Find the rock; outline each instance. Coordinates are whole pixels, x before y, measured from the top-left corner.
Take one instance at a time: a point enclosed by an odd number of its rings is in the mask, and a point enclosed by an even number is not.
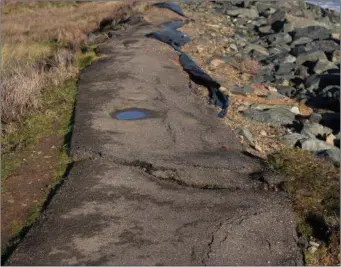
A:
[[[334,142],[336,138],[332,133],[331,133],[327,135],[326,140],[325,140],[327,144],[332,145],[334,145]]]
[[[261,33],[266,34],[270,34],[275,32],[273,31],[271,26],[267,25],[263,26],[262,26],[258,28],[258,31]]]
[[[271,34],[266,37],[267,42],[272,45],[281,44],[287,44],[291,42],[292,42],[292,37],[287,33],[274,33],[276,34]]]
[[[338,69],[336,65],[333,63],[327,60],[322,59],[317,61],[314,67],[314,72],[318,74],[322,73],[328,70],[334,69]]]
[[[101,43],[106,41],[108,38],[103,34],[97,33],[99,34],[95,33],[89,33],[88,36],[87,43],[88,45]]]
[[[316,39],[321,40],[329,38],[331,34],[331,31],[328,29],[322,26],[308,26],[308,27],[296,29],[294,32],[294,40],[296,40],[301,37],[306,37],[316,40]]]
[[[339,99],[340,97],[340,86],[336,85],[330,85],[317,92],[318,95],[325,98],[332,98]]]
[[[334,51],[333,50],[331,57],[331,61],[335,63],[339,63],[340,61],[340,51],[338,50]]]
[[[330,53],[337,50],[338,51],[340,51],[340,45],[334,41],[332,40],[314,40],[316,41],[308,42],[306,45],[306,49],[311,50],[319,50],[323,51],[327,53]]]
[[[338,40],[340,40],[340,33],[332,33],[332,38]]]
[[[311,138],[307,140],[301,142],[301,147],[303,150],[316,152],[319,151],[323,150],[336,149],[334,148],[336,147],[329,145],[323,141],[320,140],[315,138]]]
[[[289,54],[290,55],[288,55],[284,58],[283,63],[292,63],[296,62],[296,57],[293,56]]]
[[[243,115],[249,119],[274,125],[288,125],[292,124],[295,119],[295,114],[294,114],[289,110],[285,108],[280,107],[278,108],[269,109],[263,110],[259,110],[251,108],[248,109],[242,112]]]
[[[231,44],[230,47],[233,51],[238,51],[238,49],[236,45],[237,44]]]
[[[228,10],[227,9],[226,14],[233,17],[238,17],[236,16],[244,17],[252,19],[258,18],[259,16],[257,10],[253,9],[238,8],[236,8],[238,9]]]
[[[295,71],[296,64],[292,63],[285,63],[283,64],[279,64],[281,65],[277,66],[276,73],[276,75],[284,75],[288,74],[293,73],[294,69]]]
[[[293,25],[289,22],[288,23],[284,23],[283,27],[282,31],[283,29],[283,32],[288,33],[292,32],[294,29]]]
[[[247,45],[244,49],[244,53],[249,53],[253,51],[257,51],[260,54],[265,56],[269,56],[269,53],[267,49],[260,45],[254,44],[251,44]]]
[[[317,156],[320,157],[327,159],[333,162],[335,166],[339,167],[340,165],[340,149],[333,147],[335,148],[329,149],[321,150],[316,153]]]
[[[308,251],[309,253],[314,254],[317,250],[317,248],[313,246],[310,246],[308,249]]]
[[[321,121],[322,117],[323,116],[317,113],[314,112],[310,115],[309,120],[311,123],[319,123]]]
[[[268,24],[272,25],[273,24],[276,22],[285,20],[286,12],[284,8],[279,8],[281,9],[278,9],[272,14],[268,17]]]
[[[300,114],[300,111],[298,107],[296,106],[295,106],[291,108],[290,111],[295,114],[298,115]]]
[[[291,43],[291,46],[294,46],[301,45],[309,43],[313,41],[311,38],[305,37],[301,37],[297,39]]]
[[[306,135],[312,137],[321,136],[321,137],[329,134],[333,131],[329,128],[317,123],[306,121],[305,123],[304,121],[303,127],[301,131],[301,134]]]
[[[277,89],[279,93],[288,97],[291,97],[295,95],[296,91],[297,90],[293,87],[287,86],[277,86]]]
[[[298,66],[294,74],[298,76],[304,80],[305,79],[309,76],[308,69],[307,67],[300,65],[302,66]]]
[[[254,88],[250,87],[252,86],[247,85],[246,86],[234,87],[233,86],[230,90],[231,93],[235,94],[242,95],[246,96],[254,92]]]
[[[220,66],[221,65],[226,63],[222,60],[220,59],[214,59],[210,62],[209,66],[210,70],[213,70]]]
[[[254,142],[253,137],[251,133],[248,129],[244,128],[239,128],[238,130],[237,128],[237,133],[242,136],[248,141],[249,145],[254,146]]]
[[[306,62],[314,62],[320,60],[327,60],[327,58],[324,52],[319,50],[319,51],[304,52],[304,53],[299,54],[296,60],[296,63],[299,65],[301,65]]]
[[[292,148],[295,147],[299,146],[301,142],[309,138],[309,137],[306,136],[298,133],[291,133],[293,134],[289,134],[282,137],[281,139],[283,143]]]
[[[286,96],[281,94],[277,92],[270,92],[265,98],[265,99],[270,100],[274,100],[287,99],[287,97]]]
[[[335,132],[339,132],[340,130],[340,113],[324,113],[323,115],[322,113],[322,118],[320,122],[320,124],[332,129],[334,133]]]

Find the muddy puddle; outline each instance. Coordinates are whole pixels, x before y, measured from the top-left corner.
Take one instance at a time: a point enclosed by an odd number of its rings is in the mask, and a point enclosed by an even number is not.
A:
[[[120,120],[139,120],[148,119],[152,118],[159,117],[159,114],[157,112],[150,110],[138,108],[130,108],[128,109],[120,110],[110,113],[110,115],[113,119]]]

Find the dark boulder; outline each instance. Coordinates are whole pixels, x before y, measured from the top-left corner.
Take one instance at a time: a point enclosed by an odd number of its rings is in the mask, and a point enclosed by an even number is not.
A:
[[[265,39],[267,40],[268,44],[274,45],[279,44],[287,44],[291,42],[292,40],[291,36],[287,33],[277,33],[273,34],[267,35]]]
[[[332,40],[314,40],[316,41],[308,42],[306,45],[306,49],[309,50],[320,50],[325,52],[330,53],[336,50],[339,51],[340,49],[340,45],[334,41]]]
[[[319,123],[322,125],[323,125],[332,129],[335,134],[339,132],[340,132],[340,113],[325,113],[320,115],[322,115],[322,118]]]
[[[287,86],[279,86],[278,85],[277,90],[279,93],[288,97],[293,97],[295,95],[296,91],[297,90],[293,87]]]
[[[277,108],[273,108],[269,109],[261,110],[250,108],[244,111],[242,111],[242,114],[249,119],[274,125],[291,125],[295,119],[295,114],[290,111],[290,110],[286,108],[279,107]]]
[[[300,45],[307,44],[313,41],[311,38],[307,37],[301,37],[297,39],[291,43],[291,45],[292,47]],[[307,49],[306,51],[308,51]]]
[[[333,63],[327,60],[318,60],[315,65],[314,68],[314,72],[318,74],[322,73],[329,70],[337,70],[339,71],[336,65]]]
[[[309,76],[308,69],[307,67],[300,65],[302,66],[298,66],[295,72],[295,76],[296,75],[302,78],[302,79],[306,79]]]
[[[284,75],[292,73],[293,74],[296,67],[296,64],[292,63],[283,63],[285,64],[281,64],[277,66],[276,71],[276,75]]]
[[[293,33],[294,37],[294,40],[298,40],[297,39],[302,37],[306,37],[310,38],[314,40],[320,40],[327,39],[330,37],[331,33],[332,32],[328,29],[322,26],[307,26],[309,27],[296,29]]]
[[[272,25],[273,24],[276,22],[280,21],[284,21],[286,14],[285,8],[280,8],[278,9],[272,14],[268,17],[268,24]]]
[[[315,51],[311,51],[305,52],[298,54],[297,59],[296,61],[298,65],[301,65],[307,62],[315,62],[319,60],[327,60],[326,54],[322,51],[319,50]]]

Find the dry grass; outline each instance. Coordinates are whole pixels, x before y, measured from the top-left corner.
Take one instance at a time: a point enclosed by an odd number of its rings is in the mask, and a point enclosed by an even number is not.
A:
[[[282,172],[288,179],[284,187],[291,197],[296,211],[299,216],[300,223],[298,227],[298,232],[308,238],[312,237],[324,242],[316,253],[305,252],[306,265],[323,265],[332,266],[340,264],[340,245],[339,241],[340,235],[340,197],[339,193],[340,187],[340,183],[339,179],[340,173],[339,169],[335,168],[331,162],[316,157],[311,153],[297,149],[283,149],[269,156],[269,163],[276,169]]]
[[[87,34],[98,29],[104,19],[118,19],[127,17],[134,10],[140,11],[146,9],[146,3],[131,5],[133,1],[111,2],[97,2],[77,3],[73,1],[66,2],[48,1],[37,1],[23,2],[12,0],[8,0],[3,3],[1,20],[2,28],[1,72],[2,88],[2,122],[6,124],[12,121],[18,121],[24,115],[33,111],[39,106],[41,91],[51,85],[58,85],[77,74],[78,69],[73,58],[74,53],[87,39]]]

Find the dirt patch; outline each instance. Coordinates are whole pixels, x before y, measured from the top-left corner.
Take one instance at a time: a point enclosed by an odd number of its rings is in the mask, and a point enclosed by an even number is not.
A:
[[[23,154],[24,158],[22,159],[23,164],[4,180],[2,185],[3,191],[1,197],[2,222],[1,227],[2,238],[1,241],[2,249],[4,249],[11,237],[15,236],[34,214],[40,206],[41,201],[45,199],[51,185],[56,181],[57,177],[56,169],[58,166],[59,149],[63,143],[63,137],[55,134],[41,139],[35,148],[27,149]]]

